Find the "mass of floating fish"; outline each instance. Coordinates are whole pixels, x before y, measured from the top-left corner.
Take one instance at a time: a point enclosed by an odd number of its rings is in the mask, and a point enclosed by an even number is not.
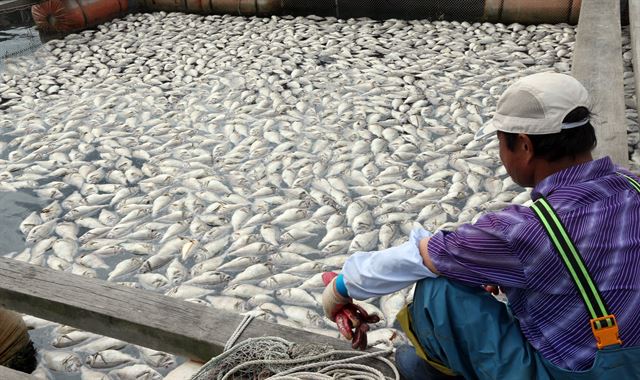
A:
[[[530,26],[481,23],[285,17],[251,18],[158,13],[132,15],[59,40],[50,41],[32,55],[8,60],[0,77],[0,190],[5,191],[33,191],[49,204],[27,216],[19,227],[26,245],[22,252],[2,252],[7,257],[83,276],[99,278],[237,312],[260,311],[263,319],[337,337],[336,327],[321,314],[322,271],[338,270],[353,251],[380,250],[403,242],[417,224],[431,231],[453,228],[486,212],[529,200],[529,192],[512,182],[500,164],[496,140],[473,141],[474,132],[490,117],[499,94],[516,78],[540,71],[569,72],[576,28],[565,24]],[[177,364],[174,356],[27,316],[25,321],[35,329],[50,329],[51,343],[40,347],[39,377],[54,379],[62,373],[74,373],[84,379],[159,379]],[[361,302],[362,307],[383,317],[369,334],[370,345],[396,345],[405,339],[394,324],[395,314],[411,296],[410,288],[394,294]],[[638,131],[635,110],[629,110],[629,152],[637,159]],[[625,83],[633,85],[633,77],[625,74]],[[628,45],[624,63],[631,65]]]

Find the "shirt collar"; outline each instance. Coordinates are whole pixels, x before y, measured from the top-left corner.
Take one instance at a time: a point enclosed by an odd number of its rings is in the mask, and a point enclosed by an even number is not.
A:
[[[546,197],[557,188],[564,186],[587,181],[615,173],[616,167],[608,156],[597,160],[593,160],[588,162],[570,167],[555,173],[545,178],[532,189],[531,196],[532,200],[535,200],[542,196]]]

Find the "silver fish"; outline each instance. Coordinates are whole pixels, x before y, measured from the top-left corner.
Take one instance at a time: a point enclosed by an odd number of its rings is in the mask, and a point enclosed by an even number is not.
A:
[[[138,361],[133,357],[125,353],[112,349],[105,349],[107,350],[100,351],[92,355],[87,356],[85,362],[87,365],[93,368],[111,368],[122,364],[129,363]]]
[[[78,371],[81,365],[81,361],[79,356],[74,353],[70,352],[60,351],[43,351],[42,356],[47,367],[55,371],[64,372],[69,372],[73,373]]]

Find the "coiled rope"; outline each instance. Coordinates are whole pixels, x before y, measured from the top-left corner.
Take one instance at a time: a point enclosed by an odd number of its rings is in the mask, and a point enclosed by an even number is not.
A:
[[[392,353],[392,349],[381,350],[374,352],[366,352],[347,350],[335,350],[326,345],[310,344],[297,344],[278,337],[264,337],[247,339],[237,345],[234,344],[249,324],[257,315],[253,314],[245,314],[243,319],[225,345],[223,353],[207,362],[190,380],[223,380],[246,379],[295,380],[322,380],[333,379],[356,380],[376,380],[401,379],[393,363],[385,357]],[[367,359],[377,359],[384,365],[390,368],[394,375],[393,379],[386,376],[381,370],[361,362]]]

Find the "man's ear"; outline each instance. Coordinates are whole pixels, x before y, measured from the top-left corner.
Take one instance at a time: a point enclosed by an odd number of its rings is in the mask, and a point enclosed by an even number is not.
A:
[[[535,155],[533,144],[529,136],[521,133],[522,134],[518,134],[518,146],[521,150],[521,152],[524,156],[527,162],[531,161]]]

